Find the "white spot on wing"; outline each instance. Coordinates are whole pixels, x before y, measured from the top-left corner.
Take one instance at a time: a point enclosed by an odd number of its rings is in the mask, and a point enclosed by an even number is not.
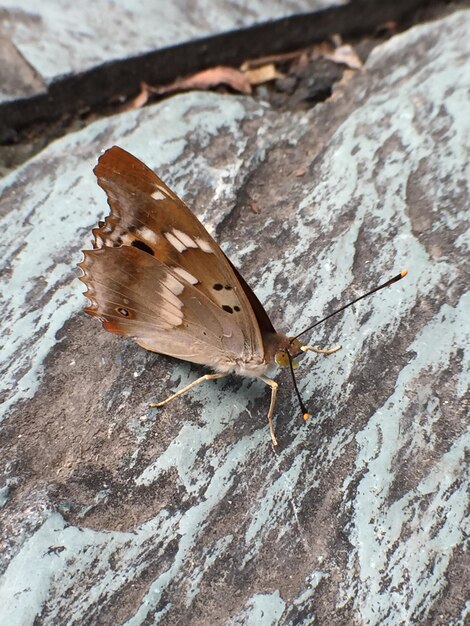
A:
[[[166,274],[164,282],[164,286],[173,294],[177,296],[182,293],[184,289],[184,285],[175,278],[170,274]],[[182,304],[178,298],[180,304],[176,305],[181,308]]]
[[[208,253],[213,253],[213,249],[212,248],[208,242],[201,238],[196,238],[196,242],[200,249],[205,252]]]
[[[189,283],[193,285],[197,284],[199,282],[197,278],[183,268],[177,267],[179,268],[174,268],[174,272],[176,273]]]
[[[183,315],[180,311],[176,312],[169,311],[168,309],[162,309],[161,311],[162,317],[169,325],[173,326],[177,326],[182,324],[183,320]]]
[[[173,233],[182,243],[182,244],[186,246],[186,248],[197,248],[198,244],[194,242],[192,238],[190,236],[183,232],[177,229],[173,229]]]
[[[135,238],[130,234],[128,233],[124,233],[121,238],[124,245],[131,245]]]
[[[166,312],[170,313],[173,315],[177,315],[182,314],[181,310],[183,306],[183,304],[179,298],[173,293],[169,290],[165,289],[167,290],[163,290],[162,295],[163,300],[159,311],[160,315],[164,316]]]
[[[151,196],[154,199],[158,201],[165,200],[167,196],[161,191],[158,189],[152,193]]]
[[[158,240],[158,237],[156,233],[147,227],[141,227],[137,232],[142,238],[148,241],[153,244],[156,244]]]
[[[165,236],[171,245],[179,252],[184,252],[187,248],[174,234],[170,233],[165,233]]]

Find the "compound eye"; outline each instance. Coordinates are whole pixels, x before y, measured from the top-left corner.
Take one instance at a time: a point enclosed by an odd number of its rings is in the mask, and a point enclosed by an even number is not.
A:
[[[289,364],[289,359],[287,354],[286,351],[282,350],[275,354],[275,361],[278,366],[283,367],[287,367]]]

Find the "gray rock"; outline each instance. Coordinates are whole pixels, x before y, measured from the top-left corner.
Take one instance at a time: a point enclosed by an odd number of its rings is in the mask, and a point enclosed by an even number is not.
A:
[[[237,1],[224,3],[216,8],[213,4],[202,1],[170,3],[158,6],[150,0],[134,3],[111,3],[107,0],[98,0],[92,4],[81,1],[62,0],[38,3],[33,8],[29,0],[14,0],[13,7],[11,1],[0,0],[4,29],[25,60],[49,83],[64,75],[84,72],[96,65],[116,59],[144,54],[156,49],[170,47],[198,38],[202,38],[276,19],[286,18],[290,15],[315,11],[330,6],[345,4],[345,0],[292,0],[288,2],[278,0],[269,3],[251,2],[248,9],[246,2]]]
[[[98,0],[94,2],[64,0],[31,4],[30,0],[0,0],[0,50],[2,59],[0,101],[0,143],[17,142],[16,134],[32,124],[54,121],[59,127],[69,115],[80,118],[92,110],[113,106],[139,93],[141,82],[161,85],[205,68],[220,65],[237,66],[246,60],[277,52],[298,49],[329,37],[335,33],[355,37],[360,33],[371,32],[389,21],[401,21],[427,2],[423,0],[397,0],[392,4],[374,0],[277,0],[273,2],[226,2],[217,4],[200,1],[169,3],[158,5],[150,1],[127,3]]]
[[[470,11],[463,11],[438,22],[414,28],[375,50],[362,74],[349,74],[329,101],[309,113],[279,114],[248,99],[202,94],[182,95],[150,108],[104,120],[55,143],[2,182],[2,317],[1,378],[3,385],[2,472],[3,575],[0,584],[0,622],[11,624],[133,624],[408,624],[464,624],[469,589],[465,543],[468,532],[468,322],[469,84]],[[344,350],[328,357],[304,357],[297,375],[303,397],[315,416],[303,424],[287,372],[278,374],[281,389],[276,415],[280,449],[272,450],[265,418],[269,394],[262,383],[235,378],[205,384],[157,413],[146,405],[200,375],[202,369],[144,351],[131,341],[112,336],[81,312],[84,300],[74,267],[97,219],[106,214],[106,202],[90,171],[100,149],[118,143],[144,160],[193,207],[258,294],[278,329],[297,334],[314,320],[408,265],[409,278],[321,326],[310,341],[325,346],[341,341]]]

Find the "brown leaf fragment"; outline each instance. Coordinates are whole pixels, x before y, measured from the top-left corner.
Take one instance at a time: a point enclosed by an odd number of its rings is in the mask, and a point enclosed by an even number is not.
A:
[[[148,101],[150,94],[148,86],[145,82],[141,82],[140,86],[141,88],[140,93],[133,98],[116,107],[116,112],[124,112],[142,108]]]
[[[334,54],[335,46],[329,41],[324,41],[314,45],[312,48],[311,55],[310,55],[312,59],[324,58],[328,55]]]
[[[244,74],[248,79],[251,85],[257,85],[261,84],[277,79],[284,78],[284,75],[276,69],[276,66],[272,63],[270,63],[257,68],[245,70]]]
[[[296,177],[302,177],[305,175],[306,171],[306,169],[304,168],[299,168],[295,170],[294,169],[293,175]]]
[[[247,60],[241,65],[240,70],[246,72],[249,70],[258,68],[265,65],[272,64],[277,64],[284,63],[288,61],[293,61],[303,54],[305,54],[305,50],[297,50],[291,52],[275,54],[255,59],[251,59]]]
[[[251,85],[246,75],[238,69],[226,66],[218,66],[197,73],[191,76],[177,80],[170,84],[162,86],[148,86],[149,92],[161,95],[183,91],[194,90],[206,90],[222,84],[230,86],[233,90],[247,95],[251,94]]]
[[[149,98],[149,91],[148,86],[145,82],[141,82],[141,90],[139,94],[135,98],[129,102],[129,109],[135,109],[142,108],[147,102]]]
[[[358,70],[363,68],[363,64],[361,60],[356,52],[352,46],[348,44],[344,44],[334,49],[333,53],[324,54],[324,58],[328,59],[336,63],[345,65],[351,69]]]

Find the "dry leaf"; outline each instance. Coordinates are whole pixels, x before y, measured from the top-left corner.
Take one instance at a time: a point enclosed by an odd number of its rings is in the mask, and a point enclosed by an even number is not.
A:
[[[141,82],[141,90],[139,94],[135,98],[129,102],[129,109],[135,109],[142,108],[147,102],[149,98],[149,91],[148,86],[145,82]]]
[[[306,171],[306,169],[304,168],[299,168],[295,170],[294,169],[293,175],[297,177],[301,177],[305,175]]]
[[[347,66],[352,69],[358,70],[362,68],[363,64],[361,60],[352,46],[348,44],[345,44],[334,49],[332,53],[328,54],[324,54],[324,58],[328,59],[338,64],[343,64]]]
[[[311,56],[314,59],[325,57],[334,53],[335,47],[330,41],[325,41],[320,43],[315,44],[312,49]]]
[[[297,50],[297,51],[275,54],[255,59],[251,59],[246,61],[241,65],[240,70],[244,72],[266,65],[271,64],[282,63],[287,61],[294,60],[301,55],[305,54],[305,50]]]
[[[251,199],[250,202],[250,207],[253,213],[258,214],[262,211],[261,210],[256,200],[255,199]]]
[[[148,86],[145,82],[141,82],[140,86],[141,90],[138,95],[123,104],[116,107],[116,112],[124,112],[133,110],[141,108],[146,104],[149,98],[149,90]]]
[[[177,80],[168,85],[159,87],[148,87],[149,91],[156,94],[161,95],[182,91],[192,90],[190,89],[206,90],[221,84],[229,85],[234,90],[247,95],[251,94],[251,86],[249,81],[245,74],[239,70],[228,66],[218,66],[197,73],[189,77]]]
[[[280,78],[284,78],[284,75],[276,69],[275,65],[271,63],[262,66],[255,69],[244,70],[244,74],[248,79],[251,85],[257,85],[271,81]]]

